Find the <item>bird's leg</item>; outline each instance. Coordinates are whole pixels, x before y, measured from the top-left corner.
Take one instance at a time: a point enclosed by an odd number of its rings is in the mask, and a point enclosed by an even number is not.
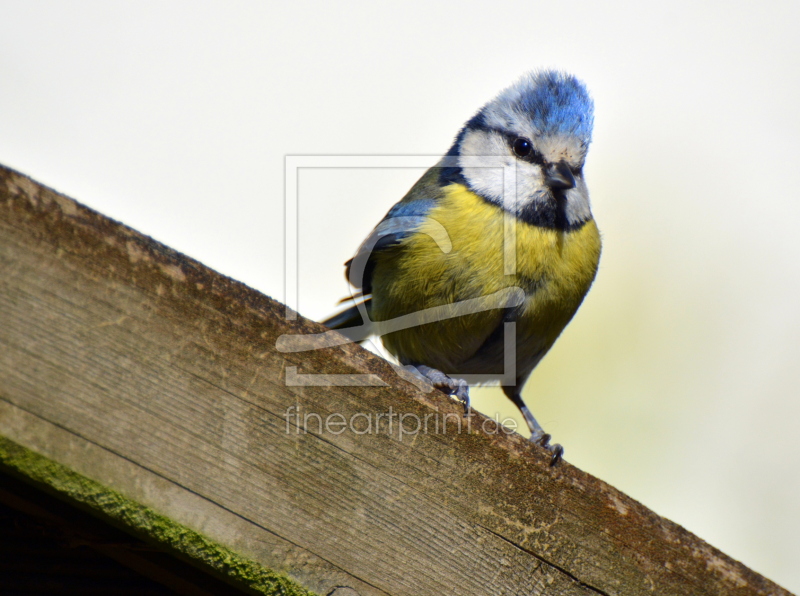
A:
[[[464,405],[465,411],[465,415],[469,415],[470,411],[469,386],[465,380],[453,378],[438,370],[421,364],[405,366],[405,368],[417,373],[428,381],[436,388],[449,395],[454,395]]]
[[[515,391],[510,397],[513,402],[519,409],[526,421],[531,432],[530,441],[543,447],[552,453],[551,466],[557,464],[562,458],[564,451],[563,447],[559,444],[550,444],[551,435],[546,433],[527,407],[523,401],[520,394]]]

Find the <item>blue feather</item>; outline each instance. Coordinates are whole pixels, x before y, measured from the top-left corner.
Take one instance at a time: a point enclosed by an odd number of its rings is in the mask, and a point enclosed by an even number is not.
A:
[[[574,76],[559,71],[542,71],[524,76],[519,82],[502,92],[495,101],[509,104],[514,109],[519,110],[528,115],[532,123],[537,127],[541,134],[561,134],[578,136],[588,145],[591,140],[593,121],[593,102],[584,84]]]

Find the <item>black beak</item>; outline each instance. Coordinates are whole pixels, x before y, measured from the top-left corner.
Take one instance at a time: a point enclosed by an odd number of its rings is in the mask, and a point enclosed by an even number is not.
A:
[[[575,187],[576,183],[574,176],[565,162],[561,161],[556,163],[547,165],[545,171],[545,183],[553,190],[567,190]]]

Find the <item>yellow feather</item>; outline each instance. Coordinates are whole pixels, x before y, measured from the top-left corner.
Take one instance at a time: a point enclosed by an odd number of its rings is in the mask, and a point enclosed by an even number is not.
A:
[[[373,275],[373,319],[383,321],[426,309],[492,294],[506,288],[520,287],[527,297],[517,320],[517,369],[526,375],[550,347],[575,313],[595,277],[601,249],[601,239],[596,225],[592,219],[575,231],[562,231],[534,226],[515,219],[516,250],[514,274],[504,274],[504,222],[508,213],[476,195],[459,183],[444,188],[445,195],[431,211],[425,224],[398,247],[378,254]],[[470,370],[461,370],[502,321],[503,309],[495,308],[484,312],[450,318],[388,334],[383,337],[384,345],[404,363],[422,363],[448,373],[488,373],[473,361],[469,363]],[[445,254],[441,247],[442,228],[447,234],[453,250]]]

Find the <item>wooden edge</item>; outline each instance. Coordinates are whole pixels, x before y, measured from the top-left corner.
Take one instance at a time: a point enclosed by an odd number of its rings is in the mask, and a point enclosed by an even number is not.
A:
[[[105,486],[0,435],[0,468],[31,484],[87,511],[114,526],[162,547],[176,556],[227,581],[266,596],[314,596],[314,593],[302,587],[284,575],[268,569],[195,531],[136,502]]]
[[[520,514],[520,504],[556,511],[570,497],[581,504],[581,516],[596,523],[594,536],[606,537],[644,581],[666,580],[680,571],[716,593],[745,594],[789,594],[785,590],[601,481],[565,462],[556,468],[548,467],[549,457],[519,436],[487,432],[483,424],[487,419],[476,413],[474,429],[439,443],[420,441],[420,456],[457,462],[459,479],[468,479],[474,502],[460,512],[463,519],[572,579],[581,587],[602,594],[613,593],[590,587],[583,573],[593,568],[576,558],[571,563],[584,565],[580,574],[560,561],[546,561],[531,540],[531,530],[547,532],[544,522]],[[142,288],[184,318],[203,316],[217,348],[249,360],[273,355],[278,335],[311,334],[325,331],[319,324],[300,318],[287,322],[285,306],[141,234],[39,184],[25,176],[0,166],[0,192],[4,190],[10,212],[58,258],[80,256],[80,265],[99,277]],[[287,354],[280,366],[291,364],[338,373],[375,374],[388,381],[389,388],[379,395],[366,389],[357,397],[372,400],[370,404],[398,404],[400,400],[423,416],[425,411],[457,411],[461,407],[437,392],[426,394],[398,378],[389,363],[351,344],[298,356]],[[112,501],[111,511],[99,513],[126,525],[131,512],[148,512],[130,528],[155,533],[154,539],[169,545],[184,556],[200,560],[203,550],[192,550],[198,544],[214,545],[212,560],[229,576],[239,563],[260,566],[165,518],[151,530],[148,520],[160,518],[156,513],[117,494]],[[109,493],[102,485],[77,475],[92,484],[98,492],[88,491],[86,507],[102,503]],[[50,463],[17,467],[36,482],[41,482],[32,470],[53,470],[53,460],[41,458]],[[426,488],[427,476],[409,480],[409,487],[422,493]],[[11,450],[12,461],[28,461],[27,454]],[[184,529],[195,537],[179,549]],[[372,438],[368,436],[352,442],[355,447],[364,447]],[[660,593],[658,584],[644,582],[643,589]],[[69,483],[54,484],[70,498]],[[531,495],[547,498],[547,503],[531,503]],[[380,453],[363,451],[359,456],[380,458]],[[493,491],[500,491],[502,500],[495,499]],[[44,472],[36,472],[46,479],[52,477]],[[310,593],[297,587],[295,593]],[[482,506],[491,503],[492,512]],[[130,507],[113,504],[128,502]]]

